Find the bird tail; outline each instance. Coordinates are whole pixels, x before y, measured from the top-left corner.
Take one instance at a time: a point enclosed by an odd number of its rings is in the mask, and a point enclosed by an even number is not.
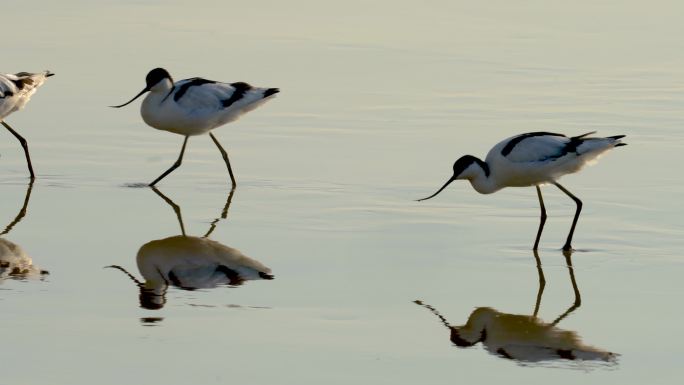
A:
[[[280,92],[279,88],[267,88],[263,93],[263,98],[267,98],[267,97],[271,96]]]
[[[592,164],[604,153],[612,148],[626,145],[626,143],[621,142],[621,138],[625,137],[625,135],[615,135],[617,136],[603,137],[593,137],[589,138],[575,139],[575,153],[582,158],[580,165],[581,168],[585,165]]]
[[[613,146],[615,147],[627,145],[626,144],[619,141],[627,135],[614,135],[616,136],[610,136],[605,138],[608,139],[613,139],[611,140],[618,142]],[[572,137],[571,139],[576,140],[581,139],[586,140],[597,139],[599,138],[585,138],[588,136],[592,135],[596,133],[596,131],[592,131],[581,135]]]
[[[616,142],[613,147],[626,146],[627,144],[620,141],[620,139],[624,138],[627,135],[614,135],[616,136],[611,136],[606,138],[611,139]]]

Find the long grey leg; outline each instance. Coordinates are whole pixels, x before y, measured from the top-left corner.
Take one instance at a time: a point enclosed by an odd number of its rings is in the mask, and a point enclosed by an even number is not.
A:
[[[545,208],[540,187],[537,184],[536,188],[541,210],[540,222],[537,234],[534,245],[533,250],[537,250],[540,239],[547,217]]]
[[[2,121],[2,125],[10,131],[19,141],[24,150],[30,174],[30,177],[32,180],[36,178],[33,170],[31,161],[29,153],[27,141],[17,132],[9,126],[6,122]]]
[[[190,137],[186,136],[183,143],[180,154],[178,158],[174,164],[166,171],[151,183],[150,184],[149,186],[152,187],[162,179],[170,173],[181,165],[182,160],[188,139]]]
[[[232,183],[233,188],[235,188],[237,184],[231,167],[227,152],[224,149],[213,134],[214,133],[209,133],[209,135],[220,151],[225,162],[227,166],[228,170]]]
[[[556,186],[573,200],[576,204],[576,210],[571,228],[569,233],[565,244],[563,247],[563,251],[568,251],[572,250],[571,243],[575,228],[582,208],[582,201],[557,182],[552,182]]]

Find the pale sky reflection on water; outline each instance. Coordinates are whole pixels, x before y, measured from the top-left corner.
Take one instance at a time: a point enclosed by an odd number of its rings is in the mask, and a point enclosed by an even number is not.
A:
[[[38,267],[50,272],[44,278],[0,281],[0,322],[5,330],[0,359],[9,369],[0,374],[0,384],[222,383],[226,382],[332,384],[355,382],[381,384],[475,382],[671,384],[681,376],[681,294],[684,185],[677,171],[684,143],[684,49],[681,3],[674,1],[537,2],[533,1],[326,2],[120,1],[3,2],[3,72],[51,70],[55,73],[23,110],[7,119],[29,142],[37,176],[25,216],[2,238],[20,246]],[[146,72],[161,65],[177,79],[195,76],[281,88],[280,96],[239,121],[214,131],[229,152],[238,183],[227,218],[218,222],[210,238],[241,251],[274,270],[275,280],[193,291],[169,288],[165,308],[155,311],[139,308],[137,287],[122,274],[103,268],[116,263],[135,273],[137,250],[148,241],[178,235],[178,221],[169,206],[149,189],[123,186],[152,180],[176,159],[182,138],[144,126],[136,103],[118,111],[105,107],[128,100],[143,87]],[[538,270],[531,250],[539,216],[535,189],[508,189],[491,196],[479,196],[465,183],[455,184],[433,201],[413,202],[435,191],[449,175],[453,161],[464,153],[483,157],[493,144],[516,133],[541,130],[577,134],[596,130],[601,135],[626,134],[627,144],[562,183],[586,203],[575,234],[572,262],[582,303],[557,326],[578,334],[586,344],[619,354],[616,365],[520,365],[487,352],[481,345],[461,350],[447,339],[449,332],[412,300],[424,300],[458,326],[477,308],[489,307],[503,314],[530,315],[539,290]],[[229,182],[220,155],[208,137],[190,138],[183,166],[158,186],[181,207],[187,234],[203,234],[225,205]],[[546,283],[538,317],[549,324],[573,304],[573,290],[561,249],[575,207],[561,192],[543,189],[549,215],[539,251]],[[22,148],[9,133],[0,131],[0,222],[4,227],[18,215],[28,189]]]

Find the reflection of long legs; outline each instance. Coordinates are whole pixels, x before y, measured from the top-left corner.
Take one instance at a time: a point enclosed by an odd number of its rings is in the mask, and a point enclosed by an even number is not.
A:
[[[582,208],[582,201],[557,182],[552,182],[556,186],[573,200],[576,204],[576,211],[573,220],[572,225],[565,244],[563,247],[563,251],[568,251],[572,250],[571,243],[575,228]]]
[[[541,210],[540,222],[537,234],[534,245],[533,250],[537,250],[540,239],[547,216],[544,204],[540,187],[537,184],[536,188]]]
[[[167,203],[172,207],[177,217],[182,233],[183,236],[187,235],[186,234],[183,221],[182,219],[181,208],[174,202],[169,198],[159,191],[156,187],[152,187],[152,190],[159,196]]]
[[[233,188],[235,188],[237,184],[236,183],[227,153],[221,145],[213,134],[214,133],[209,133],[210,136],[213,141],[218,148],[221,153],[224,160],[228,169],[229,174],[231,179]]]
[[[179,157],[173,165],[161,175],[151,183],[150,184],[149,186],[152,187],[170,173],[180,166],[182,162],[182,160],[188,139],[190,137],[186,136],[185,136],[184,140]]]
[[[234,192],[235,191],[235,187],[233,187],[230,191],[225,205],[223,209],[219,218],[214,219],[211,223],[210,228],[204,236],[204,238],[208,237],[214,230],[216,226],[216,225],[220,219],[226,219],[227,217],[228,211],[231,204]]]
[[[32,190],[34,179],[30,179],[29,183],[28,183],[24,201],[23,205],[19,212],[13,221],[9,224],[6,227],[0,234],[1,235],[7,234],[17,223],[21,221],[26,214],[29,201]]]
[[[0,121],[4,127],[10,131],[19,141],[25,153],[26,158],[31,180],[33,180],[35,177],[29,153],[27,141],[17,132],[4,121]]]
[[[567,266],[569,271],[570,278],[574,293],[574,297],[575,296],[573,305],[571,306],[562,314],[555,320],[550,325],[555,325],[570,314],[572,312],[581,306],[581,297],[576,281],[571,259],[572,251],[564,251],[563,253],[566,259]]]
[[[537,317],[538,312],[539,310],[542,297],[545,286],[545,278],[543,272],[540,258],[536,249],[534,249],[533,252],[536,262],[537,269],[538,273],[539,282],[539,286],[533,314],[533,317]]]

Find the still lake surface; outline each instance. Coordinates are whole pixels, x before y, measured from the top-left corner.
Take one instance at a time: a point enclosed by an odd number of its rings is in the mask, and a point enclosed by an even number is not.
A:
[[[684,6],[679,2],[514,2],[272,1],[232,4],[221,1],[64,1],[3,4],[3,72],[51,70],[55,73],[25,109],[6,120],[28,139],[38,179],[29,187],[23,152],[9,132],[0,133],[0,230],[20,218],[0,240],[23,248],[37,268],[27,277],[0,277],[1,384],[239,383],[368,384],[534,383],[667,384],[681,379],[682,336],[684,184],[680,168],[684,146]],[[138,103],[117,111],[106,107],[127,101],[144,87],[144,74],[161,65],[177,79],[196,76],[282,88],[278,97],[239,121],[214,131],[230,154],[238,183],[225,219],[220,218],[229,198],[229,180],[219,153],[207,136],[190,138],[183,165],[158,185],[160,192],[181,209],[186,234],[201,237],[215,225],[210,238],[271,267],[275,279],[191,291],[170,287],[159,310],[140,308],[139,288],[127,275],[104,266],[119,265],[141,281],[135,254],[146,243],[182,234],[171,204],[150,189],[125,187],[152,180],[176,160],[182,137],[148,128],[139,117]],[[538,222],[538,202],[533,188],[506,189],[491,196],[478,195],[467,183],[455,183],[437,198],[419,203],[413,200],[433,193],[450,175],[452,162],[464,153],[483,157],[499,139],[538,129],[575,135],[595,130],[602,136],[626,134],[629,146],[618,148],[579,174],[565,177],[562,183],[586,203],[574,239],[571,271],[561,250],[575,205],[554,187],[543,188],[549,216],[539,252],[545,286],[537,309],[541,275],[531,248]],[[476,308],[518,324],[559,321],[548,332],[614,354],[609,361],[505,359],[494,342],[463,348],[454,345],[441,321],[413,300],[432,306],[451,326],[463,325]]]

